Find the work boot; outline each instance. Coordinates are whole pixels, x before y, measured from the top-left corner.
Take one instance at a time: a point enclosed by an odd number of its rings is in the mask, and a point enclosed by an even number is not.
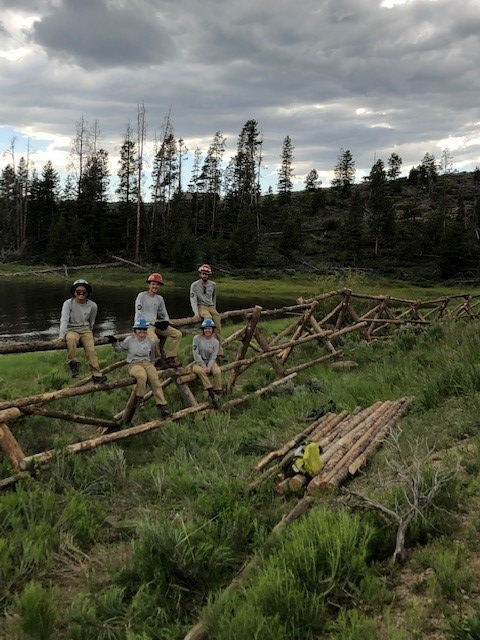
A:
[[[210,397],[212,405],[215,409],[218,409],[219,408],[219,404],[217,398],[217,396],[213,388],[208,388],[207,391]]]
[[[107,376],[103,375],[93,375],[92,378],[93,383],[96,384],[102,384],[106,382],[107,380]]]
[[[77,361],[71,361],[70,363],[69,361],[69,366],[71,374],[71,377],[74,378],[78,377],[79,373],[79,362]]]
[[[165,363],[167,368],[178,368],[182,365],[180,363],[176,362],[175,357],[173,356],[166,358]]]
[[[160,417],[163,418],[167,418],[169,415],[170,417],[170,412],[167,407],[167,405],[157,405],[157,409]]]
[[[137,396],[136,399],[135,408],[135,412],[144,408],[144,401],[143,397],[139,396]]]

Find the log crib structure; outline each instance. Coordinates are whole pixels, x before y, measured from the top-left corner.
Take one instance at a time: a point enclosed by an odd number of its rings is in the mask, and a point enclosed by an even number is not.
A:
[[[404,325],[427,326],[442,319],[473,320],[480,316],[477,310],[480,296],[461,294],[425,301],[406,300],[385,295],[354,294],[349,288],[324,293],[307,300],[299,299],[295,305],[266,310],[259,306],[221,313],[222,319],[243,319],[244,326],[224,340],[224,346],[238,344],[233,361],[221,367],[227,395],[231,397],[238,378],[246,371],[259,363],[266,362],[276,375],[275,381],[251,393],[228,398],[220,406],[220,411],[232,409],[254,397],[260,396],[295,377],[297,373],[310,367],[340,359],[343,355],[337,346],[345,334],[356,332],[366,341],[390,335],[397,328]],[[0,481],[0,488],[8,486],[31,472],[37,465],[47,463],[55,454],[55,449],[26,455],[7,424],[23,416],[43,416],[95,427],[101,431],[120,424],[121,429],[110,433],[101,433],[92,438],[68,445],[64,450],[72,454],[94,449],[102,445],[162,427],[166,421],[177,421],[196,413],[213,411],[209,402],[198,402],[189,385],[197,378],[188,368],[159,371],[163,386],[175,385],[185,406],[167,418],[131,425],[135,397],[133,390],[124,409],[109,420],[47,408],[57,400],[121,389],[135,384],[133,377],[124,377],[101,384],[92,384],[90,376],[61,389],[9,400],[0,400],[0,447],[16,473]],[[319,477],[312,479],[306,488],[309,493],[321,486],[330,486],[344,481],[353,470],[360,468],[396,422],[407,411],[413,399],[403,398],[393,403],[381,402],[367,409],[358,408],[351,414],[329,414],[310,426],[310,431],[299,436],[317,438],[323,449],[324,467]],[[63,349],[53,342],[0,342],[0,355]],[[318,351],[313,359],[289,367],[289,360],[293,352],[306,343],[313,343]],[[273,317],[290,317],[294,319],[279,333],[269,340],[261,322]],[[269,474],[275,470],[275,465],[267,469],[269,463],[280,458],[279,452],[273,452],[258,466],[257,471]],[[277,487],[278,492],[297,486],[306,487],[305,478],[292,478]],[[186,327],[197,324],[192,317],[170,321],[175,327]],[[101,373],[119,371],[126,365],[123,360],[104,368]],[[96,346],[108,344],[107,337],[95,338]],[[151,398],[150,391],[143,400]]]

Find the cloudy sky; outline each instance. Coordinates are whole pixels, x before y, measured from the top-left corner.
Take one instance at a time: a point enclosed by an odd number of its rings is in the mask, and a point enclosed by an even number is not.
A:
[[[276,187],[283,140],[289,135],[294,147],[295,188],[303,188],[305,175],[315,167],[324,186],[329,185],[340,149],[350,149],[356,164],[358,182],[380,157],[386,163],[392,151],[402,156],[404,175],[429,152],[439,160],[448,148],[453,169],[472,171],[480,162],[480,0],[319,0],[44,0],[0,0],[0,167],[12,161],[12,139],[16,161],[29,150],[30,159],[39,173],[48,159],[64,177],[77,123],[83,118],[92,127],[96,122],[101,132],[101,146],[110,151],[110,173],[116,173],[118,153],[128,122],[136,129],[138,104],[145,105],[149,150],[161,133],[166,115],[170,113],[176,138],[183,138],[191,154],[198,147],[205,153],[218,130],[226,137],[227,155],[234,155],[239,132],[247,120],[255,119],[263,136],[262,188]]]

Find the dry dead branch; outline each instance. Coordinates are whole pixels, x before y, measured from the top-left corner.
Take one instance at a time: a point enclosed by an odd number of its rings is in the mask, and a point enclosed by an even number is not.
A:
[[[406,557],[405,540],[408,529],[415,517],[422,517],[430,509],[435,508],[435,499],[448,482],[459,473],[459,462],[454,469],[435,469],[433,473],[426,473],[434,450],[419,441],[411,443],[407,461],[399,442],[399,436],[401,432],[398,428],[390,437],[391,456],[387,461],[392,473],[390,478],[383,479],[381,486],[397,484],[403,488],[404,503],[400,504],[397,500],[394,508],[387,507],[379,501],[352,490],[343,490],[347,496],[355,498],[360,506],[378,511],[386,521],[398,524],[395,547],[392,557],[392,563],[403,561]]]

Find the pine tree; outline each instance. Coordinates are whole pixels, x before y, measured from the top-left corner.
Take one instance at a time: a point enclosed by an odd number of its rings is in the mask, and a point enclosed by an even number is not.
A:
[[[395,180],[400,176],[402,163],[403,163],[402,159],[399,155],[395,153],[391,153],[391,154],[388,160],[388,165],[387,176],[389,180]]]
[[[166,220],[168,213],[169,205],[177,184],[179,174],[177,148],[177,144],[173,132],[170,128],[169,131],[163,138],[155,154],[152,173],[153,183],[153,202],[152,217],[150,225],[150,233],[154,234],[157,230],[157,225],[160,230],[165,228]]]
[[[238,139],[237,152],[227,168],[225,175],[227,188],[226,199],[230,217],[235,220],[233,234],[230,245],[231,252],[237,255],[236,262],[250,261],[257,253],[260,229],[259,210],[261,151],[262,142],[257,122],[249,119],[244,125]],[[241,246],[248,245],[244,247],[243,256]]]
[[[291,205],[292,196],[294,171],[292,166],[293,160],[293,152],[294,148],[291,141],[290,137],[286,136],[283,142],[280,167],[278,171],[278,185],[277,185],[280,203],[281,206]]]
[[[348,197],[350,196],[355,177],[355,164],[351,152],[347,150],[340,149],[340,152],[337,158],[337,163],[334,170],[335,177],[332,181],[332,187],[338,190],[338,191],[342,197]]]
[[[378,255],[380,246],[385,247],[391,246],[393,242],[395,230],[393,209],[386,190],[387,175],[385,170],[383,161],[380,158],[372,167],[368,180],[369,184],[369,196],[367,204],[369,215],[369,227],[375,243],[374,255]]]
[[[222,191],[222,179],[223,171],[222,167],[223,157],[226,147],[226,138],[222,135],[220,131],[217,131],[207,153],[203,166],[200,179],[203,186],[203,191],[204,195],[203,200],[205,214],[210,215],[210,232],[213,236],[217,230],[217,218],[218,208]]]
[[[14,167],[10,164],[3,168],[0,179],[0,248],[2,252],[12,252],[17,248],[16,225],[16,177]]]
[[[137,169],[138,159],[136,153],[136,144],[131,127],[127,124],[127,129],[120,150],[120,155],[117,173],[119,180],[118,186],[116,192],[119,198],[116,206],[118,211],[117,222],[117,229],[113,234],[111,248],[121,248],[121,237],[123,237],[123,249],[132,253],[134,252],[135,237],[136,209],[138,194],[138,174]]]
[[[80,187],[80,195],[77,201],[78,213],[78,219],[83,228],[84,238],[91,250],[95,252],[99,257],[109,248],[109,235],[115,223],[115,219],[109,209],[107,200],[108,196],[109,177],[108,164],[108,154],[105,150],[101,149],[92,155],[85,166]]]
[[[46,248],[50,229],[56,220],[59,214],[60,182],[59,174],[54,169],[52,164],[49,160],[45,165],[40,178],[35,173],[31,183],[31,193],[29,207],[29,215],[27,223],[27,238],[30,249],[38,255],[42,255]]]
[[[318,173],[316,169],[312,169],[307,175],[304,182],[306,191],[309,192],[315,191],[321,183],[319,179]]]
[[[345,254],[347,258],[357,264],[361,256],[364,243],[364,236],[365,232],[364,225],[364,203],[359,190],[354,189],[349,209],[344,222],[341,228],[341,232],[342,244],[345,250]]]

